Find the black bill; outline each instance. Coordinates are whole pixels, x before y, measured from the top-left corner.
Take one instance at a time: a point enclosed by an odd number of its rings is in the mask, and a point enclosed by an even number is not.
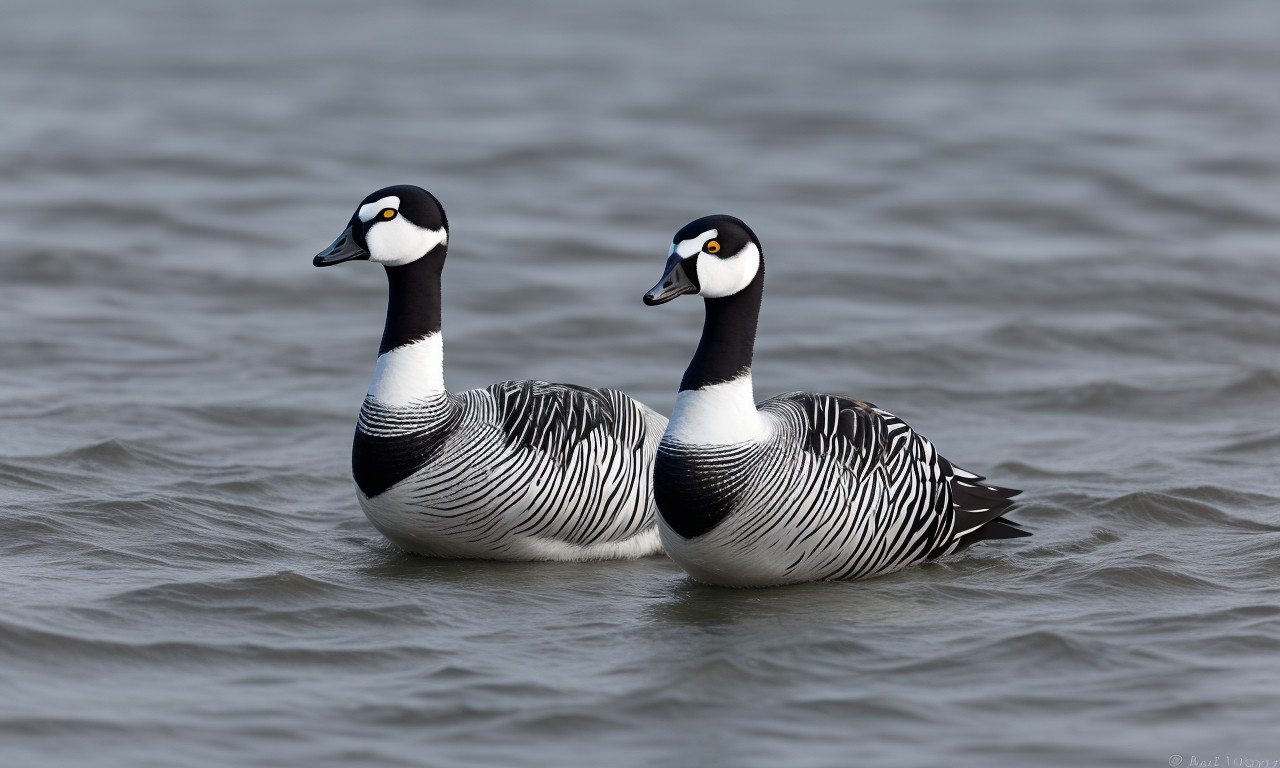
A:
[[[644,295],[643,300],[646,305],[653,306],[665,303],[679,296],[690,293],[696,293],[699,289],[696,272],[696,256],[686,260],[674,254],[669,257],[664,275],[658,283]]]
[[[315,256],[313,260],[313,265],[319,267],[327,266],[355,259],[368,259],[370,255],[366,248],[357,243],[353,235],[351,226],[348,226],[338,238],[327,248]]]

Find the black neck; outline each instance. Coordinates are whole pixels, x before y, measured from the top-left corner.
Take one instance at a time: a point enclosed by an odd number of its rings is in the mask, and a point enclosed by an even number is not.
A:
[[[379,356],[399,346],[415,342],[441,330],[441,274],[447,246],[441,243],[426,255],[406,265],[386,267],[389,288],[387,315],[379,351]]]
[[[733,380],[749,372],[751,367],[759,313],[763,294],[764,266],[762,262],[754,279],[745,289],[727,297],[705,299],[705,318],[701,341],[680,383],[680,391],[696,389]]]

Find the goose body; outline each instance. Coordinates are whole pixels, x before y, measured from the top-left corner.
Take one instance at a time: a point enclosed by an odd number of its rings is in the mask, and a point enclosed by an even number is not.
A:
[[[371,523],[401,549],[430,556],[511,560],[581,560],[643,557],[661,552],[652,489],[652,464],[666,419],[620,391],[538,381],[510,381],[460,393],[450,393],[444,385],[439,283],[448,242],[447,220],[437,200],[420,187],[398,186],[378,190],[364,199],[343,234],[313,261],[319,267],[359,258],[384,264],[390,284],[387,321],[372,382],[361,409],[352,450],[352,470],[360,505]]]
[[[668,555],[698,581],[727,586],[763,586],[817,580],[857,579],[893,572],[911,564],[960,551],[979,541],[1030,535],[1005,517],[1018,491],[985,484],[984,478],[954,466],[925,439],[892,413],[850,397],[802,392],[787,393],[755,404],[751,378],[751,361],[763,288],[764,265],[760,243],[744,222],[729,216],[711,216],[691,222],[675,234],[663,279],[644,297],[647,304],[661,304],[687,292],[704,296],[707,313],[701,341],[682,381],[671,418],[656,454],[654,481],[661,537]]]

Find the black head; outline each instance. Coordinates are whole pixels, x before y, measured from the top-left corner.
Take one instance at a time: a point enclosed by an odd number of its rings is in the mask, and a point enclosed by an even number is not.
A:
[[[762,250],[754,232],[741,219],[722,214],[702,217],[682,227],[673,237],[663,277],[644,297],[644,302],[650,306],[664,303],[686,293],[693,293],[708,298],[720,298],[738,293],[752,283],[763,268]]]
[[[378,190],[365,197],[358,206],[346,229],[327,249],[316,255],[313,261],[315,266],[326,266],[351,260],[369,260],[390,267],[412,263],[438,248],[447,248],[448,224],[444,209],[433,195],[420,187],[409,185],[395,185]]]

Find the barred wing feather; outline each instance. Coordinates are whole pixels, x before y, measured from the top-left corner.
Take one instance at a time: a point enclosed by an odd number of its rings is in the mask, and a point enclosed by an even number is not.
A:
[[[400,468],[401,481],[362,502],[371,520],[392,539],[410,551],[447,556],[476,556],[518,559],[586,559],[599,556],[634,556],[658,552],[651,495],[653,452],[666,420],[620,391],[518,380],[449,396],[444,406],[423,403],[437,425],[447,425],[447,434],[416,433],[413,444],[427,447],[409,455],[418,465]],[[383,431],[372,438],[367,432],[377,424],[367,401],[359,427],[366,441],[392,446],[398,435]],[[403,426],[414,422],[398,410],[391,424]]]
[[[792,467],[808,470],[805,485],[826,486],[841,492],[816,495],[806,514],[813,522],[810,539],[841,509],[851,518],[839,544],[823,564],[834,579],[851,579],[892,571],[914,562],[956,552],[982,540],[1030,535],[1000,516],[1011,509],[1017,491],[983,484],[984,478],[952,466],[930,442],[893,414],[852,398],[799,392],[780,395],[761,404],[760,411],[773,417],[776,429],[772,442],[803,446]]]

